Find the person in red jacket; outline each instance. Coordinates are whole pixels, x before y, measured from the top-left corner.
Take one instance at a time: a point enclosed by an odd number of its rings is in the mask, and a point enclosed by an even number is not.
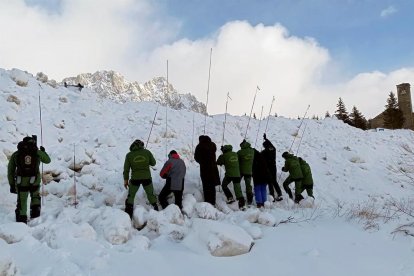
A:
[[[174,194],[175,204],[182,210],[182,200],[184,185],[184,180],[186,172],[186,166],[184,162],[175,150],[173,150],[168,154],[169,159],[165,163],[159,175],[164,179],[166,179],[166,183],[159,195],[158,199],[163,209],[165,209],[168,205],[167,197],[172,193]]]

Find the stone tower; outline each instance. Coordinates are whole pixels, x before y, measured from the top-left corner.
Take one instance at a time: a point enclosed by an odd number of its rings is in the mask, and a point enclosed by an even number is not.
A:
[[[403,127],[403,128],[414,129],[413,119],[412,104],[411,97],[410,84],[408,83],[403,83],[398,85],[397,86],[397,91],[398,103],[399,107],[403,113],[405,120]]]

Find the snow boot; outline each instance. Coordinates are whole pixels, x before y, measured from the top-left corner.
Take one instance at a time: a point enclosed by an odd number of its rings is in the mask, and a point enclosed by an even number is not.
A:
[[[30,218],[32,219],[36,218],[40,216],[41,208],[40,206],[32,206],[30,210]]]
[[[133,216],[133,205],[129,204],[126,204],[125,207],[125,212],[130,216],[131,220]]]
[[[23,215],[20,215],[16,217],[16,222],[21,222],[27,224],[27,216]]]
[[[295,196],[295,198],[294,202],[297,204],[299,204],[299,202],[303,199],[304,199],[302,195],[298,194],[300,195]]]
[[[273,200],[276,201],[282,201],[283,199],[283,197],[282,196],[278,196]]]
[[[252,205],[253,201],[253,194],[250,194],[250,193],[246,195],[247,199],[247,205]]]
[[[240,210],[245,210],[246,206],[245,208],[245,201],[244,197],[240,197],[239,199],[238,197],[238,205]]]
[[[155,211],[159,211],[159,209],[157,203],[153,203],[155,204],[152,204],[153,208]]]
[[[226,202],[227,204],[231,204],[235,202],[234,198],[233,197],[229,197],[231,198],[228,198]]]

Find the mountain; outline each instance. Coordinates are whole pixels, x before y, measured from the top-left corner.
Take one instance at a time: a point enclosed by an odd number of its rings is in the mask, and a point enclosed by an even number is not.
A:
[[[185,94],[181,94],[170,84],[172,83],[167,84],[167,80],[163,77],[156,77],[142,85],[137,82],[129,82],[120,74],[114,71],[98,71],[92,74],[88,73],[80,74],[75,77],[69,77],[62,80],[62,85],[65,81],[68,84],[81,84],[85,87],[94,91],[98,94],[100,98],[106,98],[120,103],[131,102],[153,101],[172,108],[178,110],[184,109],[194,111],[198,113],[206,114],[206,109],[205,105],[197,100],[195,96],[189,93]]]

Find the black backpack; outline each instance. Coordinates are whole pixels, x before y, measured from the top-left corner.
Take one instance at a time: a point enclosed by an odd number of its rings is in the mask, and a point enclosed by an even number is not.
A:
[[[38,170],[38,166],[39,158],[37,154],[38,148],[37,148],[35,139],[31,137],[24,137],[23,141],[19,142],[17,148],[18,148],[16,161],[17,165],[16,176],[28,177],[37,176]]]

